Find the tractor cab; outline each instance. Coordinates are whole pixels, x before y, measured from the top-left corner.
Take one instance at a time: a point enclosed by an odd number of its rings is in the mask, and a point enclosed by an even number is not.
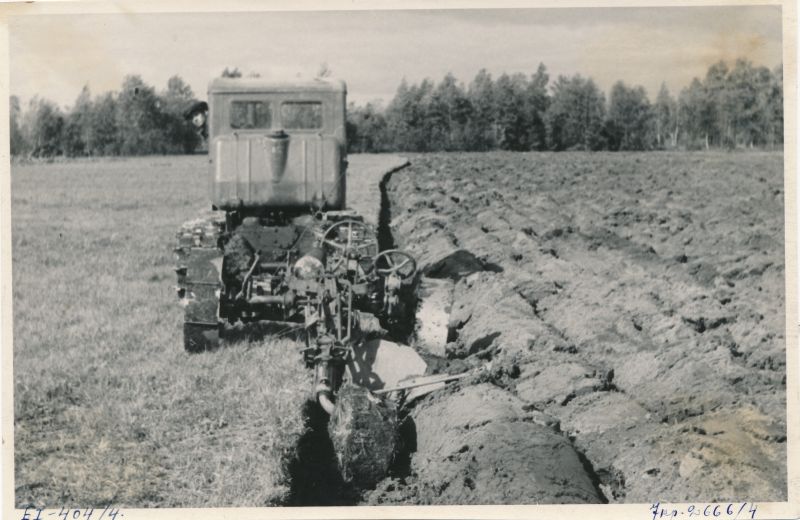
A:
[[[319,79],[292,83],[268,81],[257,78],[218,78],[211,81],[208,90],[209,174],[211,203],[219,209],[250,214],[266,210],[299,213],[315,210],[341,210],[345,208],[346,135],[345,82]]]

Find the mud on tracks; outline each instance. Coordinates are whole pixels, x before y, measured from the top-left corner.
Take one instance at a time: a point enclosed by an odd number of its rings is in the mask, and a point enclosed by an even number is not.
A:
[[[766,501],[786,500],[786,450],[782,154],[516,154],[510,153],[412,155],[410,165],[384,181],[384,208],[394,243],[415,255],[425,276],[447,283],[450,307],[443,361],[437,370],[448,371],[447,364],[492,367],[482,376],[463,381],[427,397],[410,412],[416,449],[410,454],[407,473],[384,480],[366,499],[373,504],[640,502],[656,497],[671,501],[742,499]]]

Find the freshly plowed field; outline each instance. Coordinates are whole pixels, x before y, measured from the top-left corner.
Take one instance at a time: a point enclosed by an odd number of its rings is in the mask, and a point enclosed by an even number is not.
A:
[[[783,159],[781,154],[584,154],[495,154],[412,155],[410,167],[393,174],[385,186],[394,241],[418,257],[426,277],[450,280],[447,346],[427,346],[450,360],[439,368],[455,372],[466,367],[487,366],[485,373],[428,396],[410,412],[416,448],[404,474],[387,479],[367,498],[372,503],[526,503],[754,500],[783,501],[787,497],[785,396]]]
[[[386,176],[406,161],[396,156],[351,156],[348,183],[348,203],[380,228],[380,239],[413,252],[423,273],[420,294],[434,294],[424,302],[447,328],[438,344],[414,339],[433,372],[481,371],[424,397],[402,412],[402,446],[388,477],[364,494],[344,489],[333,458],[321,458],[327,434],[310,430],[303,406],[312,382],[295,342],[270,336],[236,337],[217,351],[192,356],[183,351],[171,251],[178,226],[206,206],[205,156],[14,165],[12,169],[15,505],[159,507],[390,504],[501,504],[747,500],[786,500],[783,176],[781,154],[490,154],[411,155],[411,165]]]

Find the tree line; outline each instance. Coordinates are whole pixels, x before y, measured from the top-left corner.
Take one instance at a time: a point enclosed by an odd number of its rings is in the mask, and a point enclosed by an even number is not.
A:
[[[362,106],[350,105],[348,111],[348,139],[351,152],[422,151],[538,150],[629,150],[781,147],[783,140],[783,79],[781,66],[773,70],[739,59],[730,68],[724,61],[711,65],[703,79],[696,78],[675,97],[662,85],[654,101],[650,100],[644,88],[619,81],[611,88],[608,100],[592,79],[578,74],[570,77],[560,76],[552,83],[543,63],[533,74],[503,74],[495,79],[484,69],[466,86],[449,73],[437,84],[427,79],[418,84],[401,83],[393,99],[385,108],[374,102]]]
[[[88,85],[84,87],[70,110],[64,111],[51,101],[37,97],[30,100],[27,108],[24,112],[16,95],[10,98],[10,144],[12,156],[35,157],[65,156],[70,157],[192,153],[203,139],[185,115],[197,102],[191,88],[178,76],[170,77],[165,90],[158,92],[135,75],[125,77],[119,92],[109,92],[92,98]]]
[[[428,79],[414,85],[402,80],[392,100],[384,107],[380,103],[350,104],[346,115],[349,152],[535,150],[629,150],[781,147],[783,139],[783,80],[781,66],[773,70],[739,59],[730,67],[723,61],[710,66],[704,78],[696,78],[674,97],[663,83],[653,102],[643,87],[616,82],[607,98],[591,78],[578,75],[560,76],[551,82],[546,67],[541,63],[533,74],[503,74],[495,79],[485,70],[480,70],[467,86],[448,73],[438,84]],[[120,90],[93,97],[86,86],[68,111],[45,99],[34,97],[23,112],[17,97],[10,97],[10,128],[11,154],[27,157],[134,155],[192,153],[204,139],[186,116],[198,102],[191,89],[179,76],[172,76],[161,93],[134,74],[125,78]],[[241,71],[224,69],[222,76],[241,77]]]

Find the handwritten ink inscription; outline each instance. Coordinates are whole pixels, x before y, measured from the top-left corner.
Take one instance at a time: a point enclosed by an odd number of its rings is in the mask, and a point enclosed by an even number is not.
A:
[[[53,510],[49,510],[42,508],[26,507],[20,520],[122,520],[124,514],[120,510],[109,505],[102,510],[93,508],[66,508],[62,507],[59,511]]]
[[[756,520],[757,504],[747,502],[737,503],[696,505],[692,504],[678,507],[666,505],[656,502],[649,508],[652,515],[652,520],[671,519],[681,517],[692,518],[690,517],[718,518],[721,520]]]

